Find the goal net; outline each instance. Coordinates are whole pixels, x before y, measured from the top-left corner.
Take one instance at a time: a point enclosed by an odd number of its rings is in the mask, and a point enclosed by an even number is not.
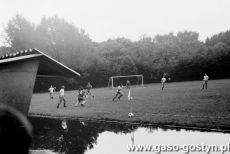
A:
[[[112,76],[109,78],[108,87],[112,87],[112,88],[116,87],[120,84],[123,84],[121,85],[126,86],[127,79],[128,80],[130,81],[130,85],[133,86],[143,86],[143,75],[129,75],[127,76]]]

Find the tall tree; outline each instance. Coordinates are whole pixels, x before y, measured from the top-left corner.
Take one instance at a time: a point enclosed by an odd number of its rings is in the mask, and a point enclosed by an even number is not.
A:
[[[9,45],[16,50],[22,50],[27,48],[31,48],[34,46],[35,42],[34,36],[35,32],[35,26],[24,18],[24,17],[20,15],[16,15],[14,18],[9,21],[5,31],[7,35],[6,39]]]

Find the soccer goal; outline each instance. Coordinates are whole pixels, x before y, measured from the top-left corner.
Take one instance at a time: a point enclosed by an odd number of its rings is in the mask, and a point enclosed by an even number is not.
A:
[[[113,88],[119,85],[120,83],[125,86],[126,85],[126,81],[128,80],[130,81],[130,85],[133,86],[143,86],[143,75],[128,75],[126,76],[112,76],[109,78],[108,87],[112,87]]]

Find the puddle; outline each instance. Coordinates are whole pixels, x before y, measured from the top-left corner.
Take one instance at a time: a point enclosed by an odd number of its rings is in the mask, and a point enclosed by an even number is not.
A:
[[[119,154],[142,153],[155,153],[158,151],[152,152],[132,152],[128,151],[127,145],[173,145],[171,146],[178,145],[181,147],[187,145],[193,146],[198,145],[202,146],[207,145],[215,145],[220,147],[224,144],[224,148],[229,148],[225,150],[230,150],[230,135],[229,133],[213,132],[208,132],[192,131],[181,129],[175,129],[161,128],[153,126],[145,126],[137,124],[118,123],[110,122],[102,122],[98,121],[94,122],[90,121],[70,120],[64,122],[58,119],[41,118],[31,117],[30,116],[30,120],[34,127],[35,131],[34,137],[32,145],[32,150],[42,151],[39,150],[45,150],[47,151],[42,153],[55,153],[78,154]],[[186,149],[181,149],[176,152],[171,151],[170,154],[175,153],[185,153]],[[199,154],[205,153],[207,152],[199,152]],[[33,154],[36,154],[36,151],[34,151]],[[189,152],[192,153],[198,153],[196,152]]]

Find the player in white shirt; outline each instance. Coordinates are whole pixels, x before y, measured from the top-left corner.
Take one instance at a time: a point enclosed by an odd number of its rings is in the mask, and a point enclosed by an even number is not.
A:
[[[53,94],[55,90],[54,86],[53,88],[52,86],[52,84],[48,90],[50,94],[50,99],[53,99]]]
[[[59,92],[59,98],[60,102],[58,103],[57,107],[58,109],[60,105],[63,101],[64,103],[64,107],[66,107],[66,101],[64,95],[64,90],[65,86],[62,86]]]
[[[161,80],[162,86],[162,92],[165,86],[166,81],[166,77],[164,75]]]
[[[118,87],[117,92],[113,99],[111,100],[114,101],[117,97],[118,99],[119,101],[120,99],[123,95],[122,91],[121,90],[123,89],[123,85],[121,83]]]
[[[204,83],[203,84],[202,89],[207,89],[207,86],[209,78],[207,74],[205,74],[203,78]]]

